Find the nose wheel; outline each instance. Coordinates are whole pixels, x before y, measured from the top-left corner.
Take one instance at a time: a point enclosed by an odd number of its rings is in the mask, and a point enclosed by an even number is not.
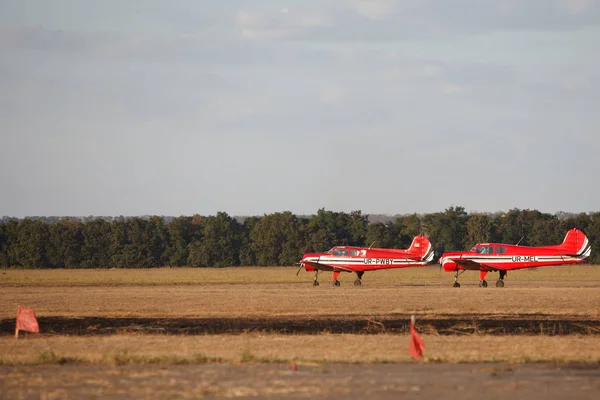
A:
[[[454,282],[453,286],[454,288],[458,288],[460,287],[460,283],[458,281],[458,277],[462,272],[463,274],[464,270],[460,271],[457,268],[454,273]]]

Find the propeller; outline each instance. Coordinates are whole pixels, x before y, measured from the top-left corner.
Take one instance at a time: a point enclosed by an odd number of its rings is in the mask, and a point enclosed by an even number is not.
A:
[[[299,267],[297,271],[296,276],[298,276],[300,271],[304,266],[305,265],[301,262],[297,262],[299,263],[295,263],[300,266]],[[304,251],[305,256],[306,254],[311,252],[311,249],[310,244],[307,243],[306,247]]]
[[[304,265],[300,262],[295,264],[299,265],[299,267],[296,274],[297,277],[300,271]]]
[[[441,280],[442,265],[440,261],[440,257],[442,256],[445,251],[445,243],[443,239],[440,247],[437,248],[435,252],[436,254],[436,258],[438,259],[439,267],[439,280]]]

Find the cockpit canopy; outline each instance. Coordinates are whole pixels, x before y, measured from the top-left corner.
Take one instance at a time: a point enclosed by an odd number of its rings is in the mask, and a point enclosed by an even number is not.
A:
[[[506,252],[507,248],[499,245],[485,244],[477,244],[471,248],[470,252],[474,252],[478,254],[502,254]]]
[[[339,247],[334,247],[327,252],[328,253],[333,255],[334,256],[348,257],[349,256],[354,257],[359,255],[359,250],[357,249],[350,249],[345,247],[341,247],[337,246]]]

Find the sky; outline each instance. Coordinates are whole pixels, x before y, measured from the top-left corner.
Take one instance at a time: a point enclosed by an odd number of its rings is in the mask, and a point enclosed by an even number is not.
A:
[[[230,215],[260,215],[283,211],[313,215],[319,208],[347,212],[360,209],[365,214],[399,214],[440,212],[451,206],[461,206],[470,212],[495,212],[518,208],[549,212],[600,212],[600,0],[231,0],[225,1],[165,0],[0,0],[0,216],[66,216],[213,215],[222,210]]]

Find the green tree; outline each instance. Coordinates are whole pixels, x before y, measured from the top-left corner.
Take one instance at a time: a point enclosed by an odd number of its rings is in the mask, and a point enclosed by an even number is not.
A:
[[[50,265],[47,258],[47,250],[49,243],[48,225],[37,220],[25,219],[19,222],[17,238],[15,245],[15,257],[18,265],[28,268],[44,268]]]
[[[241,238],[240,257],[240,265],[246,266],[250,266],[257,265],[257,258],[253,243],[251,237],[252,232],[255,228],[260,222],[261,218],[256,216],[252,216],[245,219],[241,228],[242,232]]]
[[[600,263],[600,212],[590,213],[590,221],[586,229],[585,233],[588,238],[592,251],[590,256],[587,262],[595,264]]]
[[[345,230],[348,236],[348,240],[347,244],[351,246],[363,246],[365,243],[368,225],[368,215],[362,215],[361,210],[357,210],[351,212],[347,217],[347,225]]]
[[[112,227],[110,223],[102,219],[94,219],[83,224],[83,244],[81,248],[81,257],[80,266],[84,268],[109,268],[112,264]]]
[[[83,224],[79,222],[66,219],[62,219],[56,223],[48,224],[49,242],[47,249],[47,257],[50,266],[56,268],[79,268],[82,256],[82,248],[84,243]]]
[[[468,215],[465,211],[464,207],[458,206],[456,207],[452,206],[441,213],[428,214],[424,216],[422,225],[425,233],[428,237],[434,248],[438,248],[443,244],[447,251],[464,250],[466,246],[464,244],[464,239],[466,235]]]
[[[193,218],[190,217],[181,216],[173,219],[168,225],[169,241],[169,246],[167,247],[165,256],[167,265],[172,266],[182,266],[187,265],[189,254],[189,246],[197,230],[198,224],[194,225],[192,222]]]
[[[491,241],[492,220],[488,215],[482,214],[470,214],[466,226],[466,239],[464,243],[464,249],[469,248],[478,243],[487,243]]]
[[[255,224],[250,237],[254,254],[256,254],[256,264],[262,266],[287,265],[291,265],[299,261],[302,256],[304,239],[301,233],[298,220],[291,212],[287,211],[282,213],[276,213],[268,215],[264,215],[259,222]]]
[[[367,228],[366,241],[366,247],[391,247],[392,245],[390,240],[390,236],[388,230],[388,226],[382,222],[378,222],[369,224]]]
[[[237,221],[224,212],[218,212],[216,216],[212,216],[206,217],[203,223],[202,236],[202,240],[198,240],[191,244],[190,249],[190,264],[194,267],[221,267],[239,265],[239,252],[241,240],[240,239],[241,228]]]
[[[15,266],[18,264],[15,257],[16,245],[18,236],[19,222],[15,219],[11,219],[0,225],[0,266],[5,267]]]

